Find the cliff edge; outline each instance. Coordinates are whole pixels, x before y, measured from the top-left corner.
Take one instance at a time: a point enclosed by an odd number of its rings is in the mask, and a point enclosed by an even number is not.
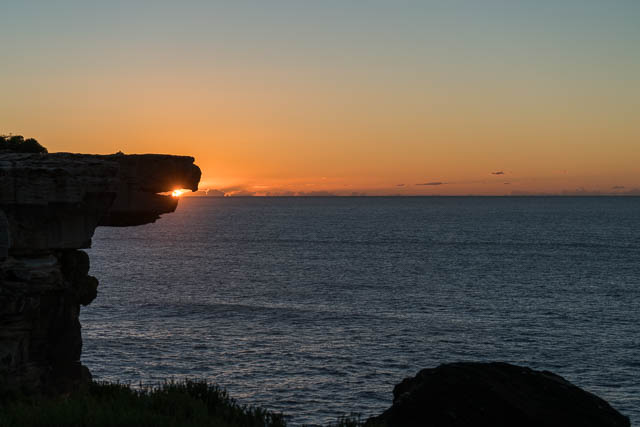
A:
[[[155,222],[162,214],[174,212],[179,198],[158,194],[176,189],[197,190],[201,174],[192,157],[148,154],[142,155],[91,155],[64,153],[0,153],[0,391],[17,390],[29,392],[66,390],[91,377],[88,371],[80,362],[82,344],[79,319],[80,305],[88,305],[96,297],[98,280],[89,275],[89,257],[81,249],[90,247],[96,226],[131,226]]]

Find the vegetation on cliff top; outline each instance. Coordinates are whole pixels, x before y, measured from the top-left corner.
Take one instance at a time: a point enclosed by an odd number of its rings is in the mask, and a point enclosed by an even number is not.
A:
[[[40,144],[36,139],[32,138],[25,139],[22,135],[0,135],[0,152],[6,151],[10,152],[31,153],[48,153],[47,149]]]
[[[169,382],[157,387],[148,387],[135,390],[127,385],[92,382],[85,390],[58,397],[19,397],[5,398],[0,401],[0,426],[6,427],[83,426],[97,426],[104,427],[119,426],[154,427],[173,426],[216,426],[277,427],[285,425],[284,417],[280,414],[253,407],[240,405],[223,390],[205,381],[187,381],[182,383]]]

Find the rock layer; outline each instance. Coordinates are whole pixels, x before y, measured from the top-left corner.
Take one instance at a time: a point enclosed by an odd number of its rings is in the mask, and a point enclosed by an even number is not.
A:
[[[80,249],[89,247],[96,227],[100,225],[117,226],[139,225],[155,221],[161,215],[175,210],[179,199],[157,193],[180,188],[197,189],[201,173],[191,157],[160,155],[88,155],[64,153],[46,154],[1,153],[0,158],[0,391],[18,389],[29,391],[65,390],[89,377],[89,371],[80,364],[82,342],[78,317],[81,305],[87,305],[96,297],[98,280],[89,275],[89,257]]]
[[[415,377],[405,379],[393,389],[393,405],[382,414],[367,421],[367,426],[412,426],[461,427],[486,425],[496,427],[518,426],[525,427],[551,426],[566,427],[599,427],[630,426],[630,420],[618,412],[602,399],[577,387],[559,376],[547,371],[538,371],[505,363],[452,363],[420,371]]]

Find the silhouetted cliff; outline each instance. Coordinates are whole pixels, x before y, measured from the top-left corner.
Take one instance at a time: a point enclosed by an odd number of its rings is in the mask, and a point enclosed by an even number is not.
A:
[[[155,221],[162,214],[175,211],[178,198],[157,194],[179,188],[197,189],[201,174],[192,157],[160,155],[89,155],[62,153],[55,154],[2,152],[0,156],[0,390],[20,389],[27,391],[66,390],[91,375],[80,363],[82,342],[78,317],[81,305],[87,305],[96,297],[98,280],[89,275],[89,260],[87,254],[77,249],[89,248],[95,228],[100,225],[115,226],[139,225]]]

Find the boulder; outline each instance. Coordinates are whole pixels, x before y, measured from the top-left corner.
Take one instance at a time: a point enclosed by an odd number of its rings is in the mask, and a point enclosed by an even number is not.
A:
[[[366,426],[416,426],[453,427],[474,426],[511,427],[515,426],[526,427],[552,426],[563,427],[607,427],[630,426],[630,421],[602,399],[577,387],[561,377],[548,371],[537,371],[526,367],[497,363],[457,363],[443,364],[436,368],[421,370],[415,377],[405,379],[393,389],[393,405],[380,415],[367,420]]]

